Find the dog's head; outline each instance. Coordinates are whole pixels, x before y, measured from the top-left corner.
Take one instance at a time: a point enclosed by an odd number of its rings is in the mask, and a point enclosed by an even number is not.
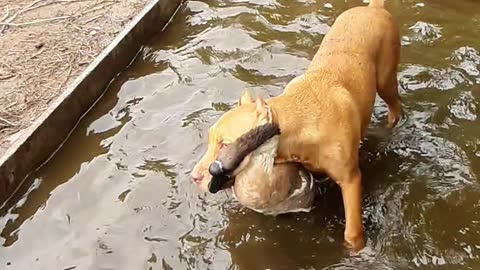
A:
[[[208,186],[212,177],[209,171],[209,167],[217,158],[221,149],[226,145],[232,143],[245,133],[257,127],[268,123],[272,123],[272,113],[271,109],[265,101],[260,97],[253,101],[249,91],[245,91],[241,97],[238,106],[225,113],[209,130],[208,135],[208,147],[206,152],[193,169],[191,175],[192,179],[199,187],[202,191],[208,191]]]

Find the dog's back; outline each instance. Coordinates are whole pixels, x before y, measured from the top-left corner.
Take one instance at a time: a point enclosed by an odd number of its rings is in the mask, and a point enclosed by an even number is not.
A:
[[[315,95],[317,100],[339,100],[344,99],[346,103],[355,103],[345,105],[351,109],[351,115],[360,116],[360,130],[364,131],[370,120],[377,91],[384,98],[393,95],[392,100],[399,97],[391,92],[397,93],[396,89],[391,90],[396,82],[396,75],[400,54],[400,41],[398,27],[389,12],[383,8],[383,0],[375,0],[365,7],[356,7],[348,10],[340,15],[324,38],[318,50],[306,72],[302,77],[291,82],[285,91],[290,94],[307,91],[306,95]]]

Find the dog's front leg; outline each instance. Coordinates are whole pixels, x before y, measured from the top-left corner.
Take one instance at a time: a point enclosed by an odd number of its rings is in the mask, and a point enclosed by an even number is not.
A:
[[[345,242],[356,252],[357,252],[364,248],[365,243],[364,240],[364,230],[362,220],[362,194],[361,173],[357,165],[353,166],[335,166],[335,170],[330,170],[330,175],[336,182],[340,186],[342,194],[344,206],[346,224],[344,234]]]

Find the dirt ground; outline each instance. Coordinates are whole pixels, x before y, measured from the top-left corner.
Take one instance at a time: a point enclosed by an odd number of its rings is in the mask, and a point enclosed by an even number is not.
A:
[[[9,147],[23,130],[31,125],[35,120],[47,107],[88,65],[114,38],[135,15],[147,4],[149,0],[0,0],[0,7],[0,157],[4,154],[5,150]]]

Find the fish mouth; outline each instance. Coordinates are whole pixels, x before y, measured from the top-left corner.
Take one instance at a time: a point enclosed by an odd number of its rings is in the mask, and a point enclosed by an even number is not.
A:
[[[216,176],[212,177],[212,178],[208,185],[208,189],[210,193],[214,194],[222,190],[224,190],[232,187],[234,183],[235,179],[235,177],[225,176],[227,175],[223,175],[219,176]]]

